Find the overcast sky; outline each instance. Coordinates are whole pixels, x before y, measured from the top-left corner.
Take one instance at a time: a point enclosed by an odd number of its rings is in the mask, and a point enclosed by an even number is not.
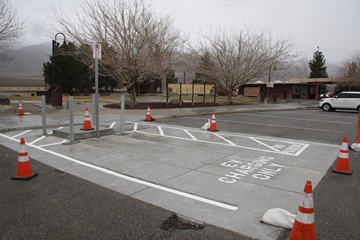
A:
[[[280,36],[291,39],[295,45],[295,49],[305,53],[305,57],[310,60],[318,45],[325,56],[327,62],[337,63],[343,60],[356,50],[360,50],[360,0],[153,0],[155,9],[160,12],[172,15],[175,19],[175,26],[195,38],[200,31],[208,32],[211,26],[220,26],[229,30],[240,30],[247,26],[254,30],[266,28],[271,30],[274,36]],[[49,47],[54,36],[50,36],[46,29],[49,29],[51,6],[55,6],[59,11],[69,12],[77,2],[74,0],[11,0],[10,3],[17,9],[19,17],[27,20],[27,31],[22,45],[28,45],[49,42]]]

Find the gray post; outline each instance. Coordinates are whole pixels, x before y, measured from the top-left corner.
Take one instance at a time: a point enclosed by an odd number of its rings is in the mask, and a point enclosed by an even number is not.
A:
[[[192,106],[194,106],[194,83],[192,83]]]
[[[121,134],[124,135],[125,133],[125,97],[123,94],[121,97]]]
[[[99,116],[98,99],[98,95],[99,91],[98,84],[98,60],[96,57],[95,62],[95,103],[94,108],[95,106],[95,111],[96,119],[95,117],[96,127],[96,137],[98,138],[100,137],[99,130]]]
[[[167,107],[169,104],[169,93],[168,82],[166,82],[166,101]]]
[[[203,97],[203,101],[204,107],[205,105],[206,99],[205,101],[206,95],[206,83],[204,83],[204,88]]]
[[[181,107],[182,103],[182,83],[178,83],[180,84],[180,89],[179,100],[179,104]]]
[[[73,98],[71,95],[69,98],[69,136],[70,142],[74,142],[74,115],[73,110],[74,112],[73,102]]]
[[[92,123],[95,123],[95,102],[96,98],[95,100],[95,94],[92,94],[92,121],[91,119]]]
[[[214,84],[214,106],[216,103],[216,84]]]
[[[74,134],[74,113],[73,98],[71,95],[68,99],[69,103],[69,140],[71,141],[62,143],[65,145],[69,145],[74,144],[79,142],[80,141],[75,141]]]
[[[42,95],[42,100],[41,98],[42,106],[42,131],[43,135],[47,135],[46,130],[46,96],[44,95]]]

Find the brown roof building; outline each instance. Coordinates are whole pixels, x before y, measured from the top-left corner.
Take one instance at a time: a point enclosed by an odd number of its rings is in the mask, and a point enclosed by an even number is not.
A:
[[[279,98],[288,99],[319,99],[320,94],[320,86],[324,85],[333,84],[337,84],[347,82],[347,80],[343,78],[337,78],[333,77],[331,78],[305,78],[289,79],[288,81],[284,82],[279,81],[269,82],[258,81],[244,85],[240,87],[238,93],[239,95],[256,97],[260,94],[267,96],[271,99],[275,97]]]

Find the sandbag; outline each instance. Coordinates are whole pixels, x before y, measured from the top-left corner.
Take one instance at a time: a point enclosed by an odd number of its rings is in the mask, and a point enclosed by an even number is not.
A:
[[[279,208],[275,208],[267,210],[260,221],[264,223],[288,229],[292,229],[295,219],[296,215],[289,212],[283,209]]]

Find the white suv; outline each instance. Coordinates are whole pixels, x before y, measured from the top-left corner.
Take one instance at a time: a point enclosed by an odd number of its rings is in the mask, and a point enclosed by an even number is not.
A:
[[[319,108],[321,108],[325,111],[334,111],[337,109],[346,109],[355,110],[359,111],[360,107],[360,92],[342,92],[331,98],[322,98],[319,102]]]

